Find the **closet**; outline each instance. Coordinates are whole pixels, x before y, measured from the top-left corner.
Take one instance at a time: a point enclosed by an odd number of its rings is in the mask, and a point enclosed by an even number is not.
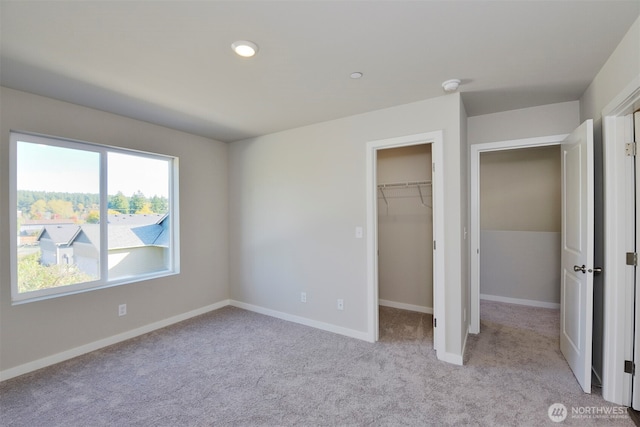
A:
[[[433,228],[431,171],[432,157],[430,143],[405,147],[377,150],[378,255],[378,281],[379,305],[433,314]]]

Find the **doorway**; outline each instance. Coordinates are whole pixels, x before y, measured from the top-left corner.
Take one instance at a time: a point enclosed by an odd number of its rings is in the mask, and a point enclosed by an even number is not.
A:
[[[377,226],[378,242],[378,270],[379,305],[422,313],[433,314],[433,235],[431,157],[431,144],[416,145],[378,150],[377,154],[378,222]]]
[[[446,333],[444,287],[445,280],[444,237],[445,218],[444,213],[443,150],[443,131],[425,133],[375,141],[367,142],[367,262],[368,314],[368,333],[370,342],[376,342],[379,337],[379,266],[378,253],[379,249],[378,232],[378,190],[377,163],[379,150],[429,144],[431,151],[431,195],[433,224],[432,229],[433,249],[433,304],[434,326],[438,322],[434,330],[434,348],[439,359],[448,359],[445,349],[445,339]],[[447,360],[455,363],[462,364],[462,360]]]
[[[538,307],[560,309],[561,184],[561,160],[559,144],[540,147],[529,147],[480,153],[480,228],[482,251],[480,259],[480,299]]]
[[[587,394],[591,392],[593,304],[593,275],[603,270],[594,266],[594,207],[593,120],[586,120],[568,136],[562,139],[561,162],[562,166],[561,187],[562,196],[561,239],[561,273],[560,348],[580,385]],[[479,155],[483,148],[503,149],[507,146],[534,146],[549,145],[559,142],[556,136],[531,140],[508,141],[507,143],[497,143],[492,147],[472,147],[472,180],[476,180],[472,186],[472,247],[476,252],[473,257],[472,272],[472,322],[474,322],[474,332],[479,332],[479,265],[480,253],[479,224]]]
[[[481,237],[480,208],[480,154],[525,148],[545,147],[559,145],[568,135],[553,135],[555,136],[522,139],[472,145],[470,151],[471,187],[470,185],[471,207],[470,229],[471,239],[471,255],[470,324],[469,332],[476,334],[480,332],[480,241]]]

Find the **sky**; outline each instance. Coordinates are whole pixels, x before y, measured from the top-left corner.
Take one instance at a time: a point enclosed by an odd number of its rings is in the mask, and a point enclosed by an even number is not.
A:
[[[17,190],[99,194],[99,153],[18,141],[17,147]],[[108,153],[108,194],[112,195],[120,191],[129,197],[140,190],[146,197],[159,196],[168,197],[168,184],[169,170],[167,161],[116,153]]]

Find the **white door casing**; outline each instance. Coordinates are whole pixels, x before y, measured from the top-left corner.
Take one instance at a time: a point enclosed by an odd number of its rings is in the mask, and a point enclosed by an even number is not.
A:
[[[560,344],[561,350],[581,386],[586,393],[591,393],[592,332],[593,318],[593,296],[594,216],[593,126],[593,120],[587,120],[566,138],[561,147],[562,213],[561,252],[561,303]]]
[[[628,251],[626,244],[628,235],[634,233],[627,220],[628,180],[625,166],[626,160],[625,145],[629,140],[631,126],[626,116],[631,114],[640,107],[640,73],[626,85],[609,103],[602,111],[604,179],[604,311],[602,361],[602,396],[607,401],[626,406],[632,406],[631,392],[632,388],[631,374],[625,373],[624,365],[626,360],[633,359],[633,341],[634,283],[627,280],[626,252]]]
[[[445,249],[444,232],[445,218],[444,214],[443,131],[438,131],[374,141],[367,142],[367,280],[369,313],[368,320],[369,339],[372,343],[378,340],[379,327],[378,310],[378,272],[377,239],[377,150],[423,144],[431,144],[433,169],[432,174],[433,235],[433,239],[437,242],[437,248],[433,252],[433,316],[438,319],[438,326],[434,330],[434,348],[439,359],[448,361],[445,349],[446,326],[445,319],[445,301],[444,296],[445,270],[444,247]],[[457,358],[451,362],[462,364]]]
[[[629,209],[630,213],[635,213],[635,218],[629,221],[633,228],[633,233],[628,233],[633,241],[633,247],[632,252],[637,253],[640,247],[640,233],[638,233],[638,226],[640,226],[640,209],[638,209],[638,202],[640,199],[640,163],[637,155],[628,157],[627,169],[630,169],[629,174],[631,183],[635,178],[635,185],[630,196],[633,200]],[[636,311],[635,315],[634,362],[635,366],[640,365],[640,312],[638,312],[640,305],[640,292],[637,291],[640,284],[640,277],[635,266],[627,266],[628,273],[634,282]],[[635,410],[640,410],[640,377],[637,373],[633,375],[632,384],[632,408]],[[634,141],[637,150],[640,137],[640,112],[635,112],[633,116],[634,127],[627,140]]]

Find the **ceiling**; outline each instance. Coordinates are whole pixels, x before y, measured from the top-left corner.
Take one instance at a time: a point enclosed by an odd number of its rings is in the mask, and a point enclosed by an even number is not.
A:
[[[441,83],[450,78],[462,79],[460,90],[469,116],[578,99],[640,13],[640,1],[530,1],[522,0],[500,1],[190,1],[0,1],[0,85],[135,118],[227,142],[444,95]],[[231,52],[230,43],[244,38],[258,44],[259,52],[253,59],[242,59]],[[357,70],[365,75],[356,81],[348,76]]]

